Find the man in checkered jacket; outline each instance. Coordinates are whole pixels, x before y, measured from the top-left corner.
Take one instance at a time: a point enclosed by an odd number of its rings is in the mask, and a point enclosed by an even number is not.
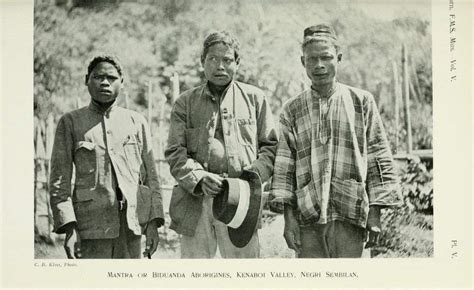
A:
[[[342,58],[336,35],[332,27],[325,23],[305,28],[301,61],[312,83],[311,88],[292,98],[284,104],[280,117],[280,139],[276,155],[271,194],[271,210],[284,212],[285,222],[284,236],[288,247],[296,251],[298,258],[320,258],[361,257],[365,243],[367,248],[376,245],[381,228],[380,210],[385,207],[400,205],[401,200],[392,157],[384,128],[373,97],[369,92],[339,83],[336,79],[338,64]]]

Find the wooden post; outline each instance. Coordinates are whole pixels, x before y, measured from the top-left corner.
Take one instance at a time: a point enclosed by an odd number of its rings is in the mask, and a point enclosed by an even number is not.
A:
[[[398,152],[399,140],[399,111],[400,103],[399,105],[400,88],[400,84],[398,72],[397,65],[395,61],[392,61],[392,66],[394,78],[394,92],[393,90],[394,96],[394,105],[395,135],[395,146],[394,150],[396,154]]]
[[[150,80],[149,80],[147,84],[148,88],[148,122],[151,129],[152,119],[152,84]]]
[[[47,118],[46,125],[46,135],[45,133],[46,141],[46,157],[49,161],[50,160],[52,152],[54,140],[55,130],[54,118],[52,113],[50,113]]]
[[[411,127],[410,104],[410,95],[409,75],[407,59],[407,49],[405,44],[403,44],[402,49],[402,58],[403,80],[403,94],[405,114],[405,121],[407,133],[407,153],[410,154],[412,153],[412,134]]]
[[[166,138],[164,132],[164,126],[163,126],[165,119],[164,113],[165,114],[166,97],[159,86],[157,86],[156,90],[156,94],[160,100],[161,106],[159,111],[158,126],[157,130],[158,134],[159,137],[157,141],[158,149],[157,155],[156,155],[160,161],[158,165],[158,169],[160,173],[164,171],[163,166],[161,160],[164,159],[164,142]]]
[[[42,126],[43,120],[40,120],[35,133],[36,133],[36,144],[35,148],[36,152],[35,153],[35,157],[43,160],[45,159],[47,155],[46,154],[45,143],[43,140],[43,130],[44,126]]]
[[[46,200],[48,213],[48,231],[52,239],[52,235],[53,225],[52,223],[53,219],[49,196],[49,175],[51,168],[51,162],[50,162],[52,154],[53,147],[55,134],[55,122],[54,117],[52,113],[50,113],[47,118],[46,125],[46,135],[45,133],[46,141],[46,152],[47,164],[46,169],[47,179],[46,177],[47,182],[45,187],[47,192],[46,196],[47,196]]]
[[[162,127],[163,124],[165,120],[165,116],[164,115],[165,113],[166,97],[159,87],[158,89],[157,87],[157,93],[161,101],[160,113],[159,118],[159,128],[160,136],[163,136]],[[159,139],[162,140],[162,139],[163,138]]]
[[[175,72],[171,78],[172,86],[172,97],[171,104],[173,104],[175,100],[179,97],[180,92],[179,83],[179,77],[178,73]]]
[[[34,124],[35,122],[34,129],[34,224],[36,228],[37,222],[36,224],[37,203],[38,198],[37,197],[37,188],[39,164],[40,161],[37,156],[38,156],[38,139],[42,137],[40,133],[41,129],[40,124],[39,125],[40,119],[36,116],[34,116]]]

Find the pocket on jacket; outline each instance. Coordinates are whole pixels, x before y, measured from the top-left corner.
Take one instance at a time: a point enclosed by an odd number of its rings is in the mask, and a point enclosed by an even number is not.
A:
[[[96,155],[95,144],[91,142],[85,141],[78,141],[75,146],[74,163],[76,171],[79,176],[84,176],[95,173],[96,168]]]
[[[239,143],[243,145],[251,145],[256,146],[257,133],[256,122],[254,119],[236,119],[236,123],[238,128],[237,136],[238,136]]]
[[[96,199],[96,192],[92,190],[88,189],[79,189],[75,191],[73,198],[73,205],[74,211],[76,218],[79,231],[80,230],[90,230],[95,227],[95,224],[97,224],[97,220],[102,214],[103,209],[98,205],[98,201],[94,199]]]
[[[295,193],[297,198],[297,202],[298,208],[301,214],[300,221],[305,222],[317,222],[319,219],[321,213],[321,209],[317,201],[316,191],[312,182],[311,182],[301,188],[296,190]]]
[[[331,181],[331,189],[330,198],[336,212],[345,217],[356,220],[360,219],[364,212],[368,206],[368,197],[366,192],[364,182],[359,182],[354,179],[347,179],[345,180],[333,177]]]
[[[123,143],[123,147],[128,164],[129,167],[133,172],[138,173],[140,169],[141,163],[141,154],[139,144],[137,139],[135,135],[132,134],[127,136]]]

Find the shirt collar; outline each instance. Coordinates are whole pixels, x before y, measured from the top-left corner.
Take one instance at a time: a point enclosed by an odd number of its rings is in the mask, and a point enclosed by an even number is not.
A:
[[[209,88],[209,82],[208,80],[204,86],[203,91],[203,95],[206,96],[212,100],[215,101],[218,96],[213,95]],[[222,96],[225,96],[226,93],[229,89],[234,83],[234,80],[231,80],[231,81],[224,90],[222,94]]]
[[[91,110],[100,114],[109,114],[109,113],[117,108],[117,99],[113,102],[111,106],[109,107],[104,111],[102,107],[96,102],[91,99],[91,100],[88,107]]]
[[[328,99],[332,97],[338,89],[339,87],[339,83],[336,81],[331,89],[327,95],[323,96],[318,93],[313,87],[314,86],[311,86],[311,90],[313,98],[320,99]]]

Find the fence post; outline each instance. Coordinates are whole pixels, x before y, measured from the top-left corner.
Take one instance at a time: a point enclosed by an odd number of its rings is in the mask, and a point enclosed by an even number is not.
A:
[[[50,162],[53,148],[55,131],[55,126],[53,114],[49,114],[46,123],[46,135],[45,133],[46,141],[46,154],[47,152],[46,159],[46,178],[47,182],[45,187],[47,199],[46,200],[48,213],[49,229],[50,237],[53,229],[52,219],[53,220],[52,212],[50,204],[49,193],[49,182]]]
[[[179,83],[179,77],[178,73],[175,72],[171,78],[172,88],[172,97],[171,104],[173,104],[175,100],[179,97],[180,92]]]
[[[53,114],[48,114],[48,115],[46,123],[46,135],[45,133],[46,141],[46,156],[47,160],[50,160],[52,152],[54,140],[55,127]]]
[[[405,44],[403,44],[402,49],[402,58],[403,80],[403,91],[405,115],[405,121],[407,133],[407,153],[410,154],[412,153],[412,134],[411,127],[410,104],[410,90],[408,70],[407,55],[407,49]]]
[[[44,120],[36,119],[37,123],[35,127],[35,133],[36,137],[35,144],[35,184],[34,188],[35,190],[34,194],[35,206],[35,215],[34,219],[36,232],[35,237],[36,239],[36,235],[43,238],[51,239],[51,224],[49,202],[49,197],[47,189],[48,172],[47,167],[48,169],[47,141],[47,130]]]
[[[398,152],[399,142],[399,109],[400,103],[399,105],[400,87],[399,77],[398,73],[396,61],[392,61],[392,66],[394,78],[394,92],[393,90],[394,96],[394,104],[395,133],[395,146],[394,150],[396,154]]]
[[[161,106],[159,112],[159,116],[157,126],[157,130],[159,138],[157,143],[158,147],[157,157],[160,161],[159,160],[158,168],[159,172],[163,172],[162,164],[161,160],[163,160],[164,156],[164,151],[163,140],[165,135],[164,132],[163,128],[164,114],[164,110],[166,102],[166,97],[159,86],[157,86],[156,91]]]
[[[149,79],[147,83],[148,91],[148,122],[151,129],[152,121],[152,84],[150,80]]]

